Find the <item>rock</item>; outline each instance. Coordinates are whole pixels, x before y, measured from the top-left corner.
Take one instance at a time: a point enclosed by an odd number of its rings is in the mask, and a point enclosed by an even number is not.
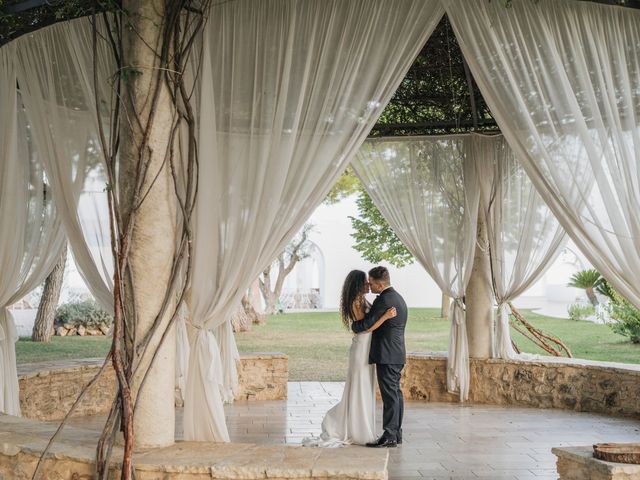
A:
[[[85,336],[86,334],[86,328],[82,325],[80,325],[77,330],[77,334],[81,336]]]
[[[68,336],[72,336],[77,334],[77,328],[73,327],[72,327],[68,329],[67,337]]]
[[[64,326],[60,326],[55,329],[55,331],[56,335],[61,336],[67,336],[68,332],[68,331]]]
[[[110,327],[108,325],[104,324],[100,324],[98,328],[100,328],[99,329],[103,335],[108,335]]]
[[[86,331],[86,335],[91,336],[102,336],[103,334],[99,328],[93,327],[91,328],[87,328]]]

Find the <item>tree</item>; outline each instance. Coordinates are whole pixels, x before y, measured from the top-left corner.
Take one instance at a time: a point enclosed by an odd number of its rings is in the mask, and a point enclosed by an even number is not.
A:
[[[261,295],[259,285],[259,280],[257,279],[248,290],[241,300],[245,313],[251,322],[251,324],[264,325],[266,322],[266,316],[261,307],[261,301],[260,299]]]
[[[355,241],[353,248],[359,252],[365,260],[374,263],[385,261],[397,267],[402,267],[414,263],[414,258],[390,226],[362,185],[360,185],[356,202],[358,210],[358,217],[349,217],[354,231],[352,235]],[[450,297],[442,293],[440,317],[448,318],[450,303]]]
[[[397,236],[365,190],[361,190],[356,201],[358,212],[358,217],[349,217],[354,231],[351,235],[355,241],[353,248],[362,254],[364,259],[373,263],[378,263],[386,261],[397,267],[401,267],[414,263],[414,258]]]
[[[277,312],[277,304],[281,294],[285,279],[292,271],[297,263],[306,258],[310,255],[309,250],[310,244],[309,239],[309,235],[313,227],[311,224],[306,224],[301,231],[287,246],[284,251],[280,253],[273,263],[265,268],[259,278],[259,287],[266,305],[264,313],[273,314]],[[275,282],[272,286],[272,278],[275,274]]]
[[[119,8],[122,2],[118,0],[66,0],[62,1],[40,0],[0,0],[0,45],[29,32],[37,30],[54,23],[68,20],[104,11],[113,11]]]
[[[198,61],[198,38],[208,15],[209,1],[175,0],[123,0],[121,7],[115,5],[113,15],[95,14],[92,19],[91,57],[93,62],[94,98],[87,98],[97,113],[98,136],[108,180],[105,186],[109,210],[112,254],[114,261],[113,297],[114,320],[112,345],[101,371],[86,385],[77,402],[111,362],[116,373],[118,390],[98,442],[95,478],[104,479],[110,477],[111,456],[118,432],[123,434],[122,462],[119,469],[122,480],[133,479],[133,448],[166,446],[174,442],[174,378],[166,372],[173,367],[175,352],[175,331],[172,327],[178,316],[178,306],[184,302],[190,278],[193,239],[191,227],[197,188],[197,143],[195,114],[192,107],[193,81],[185,72],[194,59]],[[99,56],[107,49],[110,62],[101,63]],[[100,67],[113,61],[113,71],[103,72]]]
[[[265,315],[258,312],[252,303],[250,298],[251,290],[250,288],[242,298],[239,306],[233,313],[231,317],[231,322],[234,333],[249,331],[252,324],[262,325],[266,323]]]
[[[585,290],[587,296],[594,307],[599,303],[594,291],[604,281],[601,275],[596,269],[586,269],[576,273],[572,276],[568,286],[583,289]]]
[[[32,342],[49,342],[54,332],[54,324],[56,309],[59,299],[62,287],[67,256],[67,249],[65,245],[58,261],[51,272],[45,280],[43,291],[32,332]]]
[[[250,330],[250,326],[252,322],[246,310],[245,295],[241,302],[231,315],[231,322],[232,328],[234,333],[240,332],[244,332]]]
[[[327,205],[333,205],[355,193],[363,190],[362,184],[354,172],[350,164],[341,175],[328,194],[323,203]]]
[[[192,256],[192,217],[195,210],[197,154],[196,122],[192,104],[194,86],[184,73],[193,58],[198,59],[197,48],[198,38],[208,14],[209,1],[173,0],[162,2],[151,0],[123,0],[121,9],[113,20],[104,14],[94,28],[94,58],[97,52],[96,41],[108,42],[111,47],[118,75],[112,86],[117,99],[111,107],[109,122],[103,122],[98,114],[99,130],[109,181],[107,188],[112,234],[112,251],[114,259],[114,324],[111,354],[119,388],[118,395],[103,431],[98,448],[98,471],[100,479],[108,476],[109,455],[118,429],[124,433],[122,479],[133,478],[133,446],[153,448],[174,443],[174,423],[173,384],[167,380],[166,368],[172,368],[175,354],[175,332],[172,327],[176,320],[178,307],[185,299],[191,272],[189,260]],[[98,36],[98,26],[103,26],[104,35]],[[176,232],[170,236],[159,232]],[[158,415],[166,420],[157,422]]]

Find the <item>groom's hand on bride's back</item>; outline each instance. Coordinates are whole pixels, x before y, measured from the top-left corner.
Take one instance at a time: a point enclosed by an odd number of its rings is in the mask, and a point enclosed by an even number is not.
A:
[[[367,331],[382,317],[389,308],[389,307],[385,302],[383,298],[379,296],[374,302],[369,312],[365,314],[365,317],[360,321],[352,323],[352,331],[355,333],[359,333]]]

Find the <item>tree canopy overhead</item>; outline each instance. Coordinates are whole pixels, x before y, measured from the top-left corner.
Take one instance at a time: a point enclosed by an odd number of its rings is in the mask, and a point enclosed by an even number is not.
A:
[[[55,23],[89,15],[99,12],[113,10],[121,6],[121,0],[0,0],[0,46],[20,36]]]
[[[0,0],[0,45],[31,31],[39,29],[54,23],[92,14],[96,12],[121,8],[121,0]],[[631,8],[640,8],[640,0],[581,0],[592,2],[623,6]],[[508,7],[513,0],[492,0],[501,2]]]
[[[387,106],[371,133],[372,136],[396,136],[441,134],[459,132],[497,130],[497,126],[467,66],[450,23],[445,15],[423,48]]]
[[[477,131],[494,131],[498,128],[467,66],[446,14],[425,45],[371,132],[371,136],[389,136],[428,135]],[[105,11],[113,11],[121,8],[121,0],[0,0],[0,45],[22,35],[57,22]],[[636,8],[640,8],[640,0],[581,0]],[[507,9],[512,0],[482,0],[487,1],[501,1]]]

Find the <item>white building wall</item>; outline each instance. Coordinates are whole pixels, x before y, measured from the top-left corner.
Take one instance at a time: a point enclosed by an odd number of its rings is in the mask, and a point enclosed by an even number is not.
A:
[[[352,230],[350,216],[357,216],[356,196],[354,195],[336,204],[319,206],[309,220],[315,227],[310,237],[324,255],[324,281],[321,286],[322,308],[329,309],[337,309],[342,282],[351,269],[360,269],[366,271],[375,265],[364,260],[352,246],[354,241],[351,236]],[[578,298],[584,297],[584,291],[566,286],[574,272],[591,267],[589,262],[570,241],[567,247],[541,279],[529,288],[515,303],[525,308],[541,308],[541,313],[557,316],[566,316],[566,308]],[[410,307],[440,307],[441,293],[436,284],[418,263],[402,268],[397,268],[383,262],[389,269],[393,285],[404,297]]]
[[[325,265],[324,283],[321,287],[321,296],[324,300],[323,308],[330,309],[338,308],[340,293],[343,281],[350,270],[357,269],[367,271],[375,265],[364,260],[356,250],[352,248],[354,241],[350,235],[352,231],[351,222],[348,216],[357,216],[356,197],[354,195],[334,205],[320,205],[308,220],[316,226],[311,234],[311,239],[323,253]],[[386,263],[381,263],[389,268],[393,286],[403,296],[410,307],[439,307],[441,299],[440,289],[419,264],[415,263],[409,266],[399,269]]]

